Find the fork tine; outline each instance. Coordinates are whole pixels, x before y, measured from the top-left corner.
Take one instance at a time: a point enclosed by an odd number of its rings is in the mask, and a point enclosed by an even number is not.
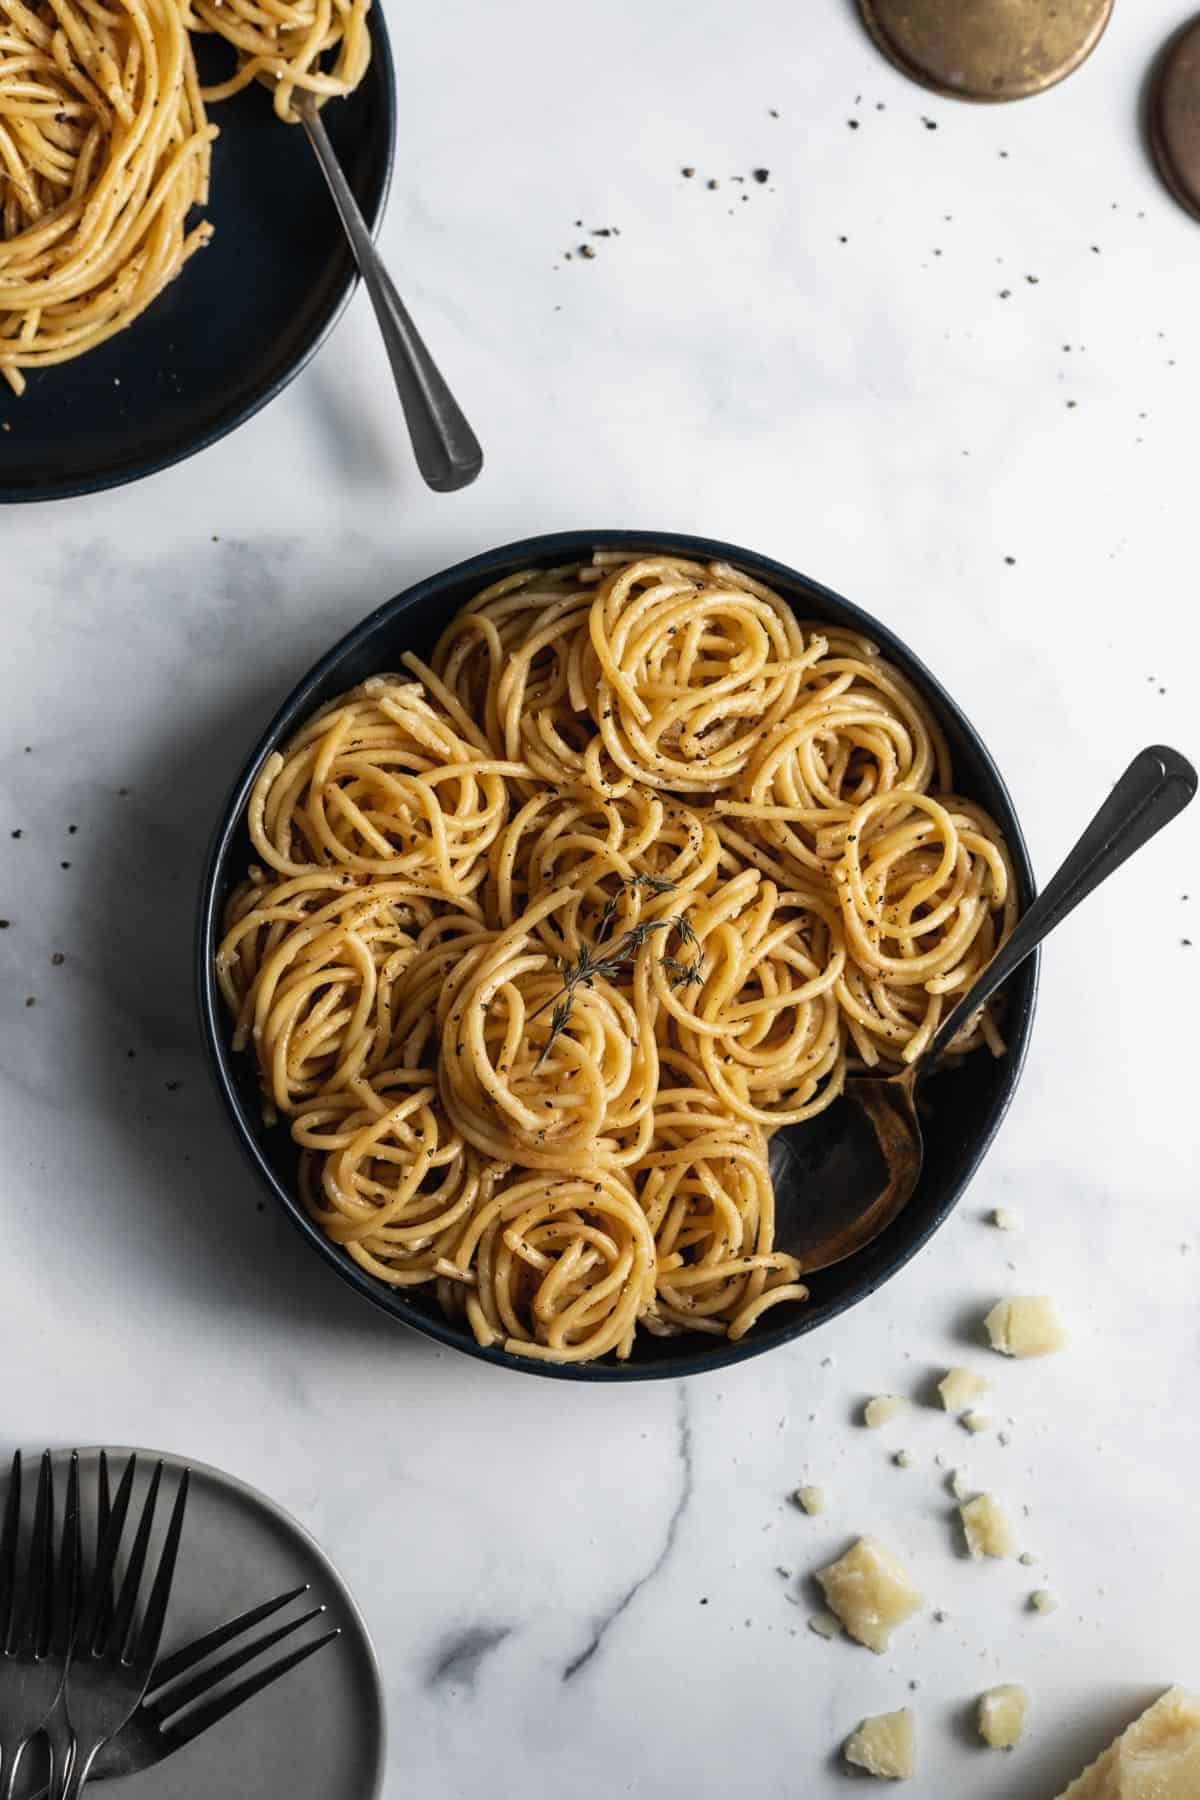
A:
[[[104,1541],[111,1514],[110,1474],[107,1453],[102,1447],[99,1454],[97,1500],[95,1570],[99,1569]],[[96,1630],[105,1631],[111,1614],[112,1602],[111,1579],[104,1585],[97,1583],[98,1595],[96,1606]]]
[[[102,1452],[100,1492],[100,1506],[105,1519],[97,1550],[97,1559],[90,1590],[80,1618],[76,1639],[77,1646],[88,1654],[98,1653],[104,1638],[111,1598],[113,1572],[129,1506],[136,1465],[136,1454],[130,1455],[111,1507],[107,1505],[107,1463]]]
[[[157,1654],[168,1606],[189,1489],[190,1472],[186,1467],[181,1477],[158,1567],[135,1650],[131,1648],[126,1657],[132,1655],[135,1662],[149,1673]]]
[[[0,1655],[8,1650],[15,1625],[16,1561],[20,1520],[22,1463],[21,1452],[17,1449],[13,1454],[3,1524],[0,1530]]]
[[[228,1677],[324,1613],[324,1606],[317,1606],[302,1616],[271,1631],[232,1652],[210,1667],[202,1670],[189,1681],[181,1684],[165,1696],[154,1709],[161,1724],[207,1693]]]
[[[51,1630],[51,1647],[61,1655],[66,1655],[72,1640],[78,1603],[80,1571],[82,1556],[79,1492],[79,1460],[77,1451],[73,1451],[69,1466],[53,1620]]]
[[[161,1459],[155,1466],[141,1512],[110,1628],[105,1637],[106,1648],[128,1662],[134,1637],[133,1623],[154,1517],[163,1466]]]
[[[47,1646],[53,1602],[53,1478],[50,1454],[47,1449],[41,1456],[35,1502],[34,1521],[28,1556],[28,1572],[18,1648],[25,1656],[31,1658],[43,1654]]]
[[[341,1635],[340,1630],[333,1629],[322,1637],[284,1657],[188,1715],[174,1724],[164,1727],[163,1735],[175,1745],[189,1742]]]
[[[149,1691],[154,1692],[171,1682],[232,1640],[310,1590],[307,1582],[286,1593],[259,1605],[191,1643],[155,1665]]]

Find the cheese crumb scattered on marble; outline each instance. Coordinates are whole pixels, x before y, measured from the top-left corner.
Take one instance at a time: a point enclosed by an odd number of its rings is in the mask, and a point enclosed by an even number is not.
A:
[[[1060,1796],[1058,1800],[1194,1800],[1200,1792],[1200,1698],[1175,1688],[1167,1692],[1137,1720]]]
[[[977,1435],[987,1431],[991,1428],[992,1421],[989,1415],[984,1414],[975,1409],[971,1409],[962,1415],[960,1423],[972,1434]]]
[[[950,1489],[956,1499],[963,1501],[967,1499],[973,1489],[966,1469],[955,1469],[952,1473],[950,1479]]]
[[[987,1315],[984,1322],[992,1348],[1003,1354],[1019,1358],[1046,1355],[1061,1349],[1068,1339],[1053,1299],[1046,1296],[1030,1296],[998,1301]]]
[[[809,1516],[815,1516],[826,1512],[829,1500],[829,1492],[826,1487],[819,1485],[802,1485],[796,1489],[793,1497],[797,1506]]]
[[[922,1606],[923,1598],[902,1563],[874,1537],[861,1537],[843,1557],[815,1574],[831,1610],[837,1615],[850,1636],[881,1655],[886,1649],[893,1631]]]
[[[1030,1607],[1039,1614],[1048,1614],[1054,1612],[1057,1608],[1059,1603],[1055,1595],[1048,1590],[1042,1589],[1033,1592],[1030,1597]]]
[[[901,1449],[894,1454],[894,1464],[902,1469],[909,1469],[915,1466],[916,1459],[912,1451],[907,1449]]]
[[[1020,1228],[1021,1221],[1018,1215],[1009,1209],[1005,1208],[995,1208],[991,1216],[991,1222],[997,1228],[1004,1231],[1014,1231]]]
[[[1020,1742],[1024,1734],[1028,1711],[1029,1699],[1027,1691],[1018,1684],[1004,1684],[982,1695],[978,1706],[978,1728],[983,1741],[990,1747],[998,1749],[1010,1749]]]
[[[878,1429],[909,1409],[909,1402],[901,1396],[891,1395],[882,1395],[873,1398],[866,1403],[863,1416],[865,1425],[871,1429]]]
[[[1014,1553],[1014,1544],[1012,1527],[1007,1515],[993,1495],[984,1493],[961,1505],[959,1509],[968,1548],[972,1558],[1006,1558]]]
[[[912,1712],[907,1707],[896,1712],[865,1719],[846,1742],[843,1752],[846,1762],[878,1778],[903,1780],[912,1777],[915,1765],[915,1744]]]
[[[945,1410],[953,1412],[960,1412],[969,1407],[987,1391],[990,1385],[987,1379],[964,1367],[952,1367],[938,1383],[938,1392]]]
[[[820,1611],[811,1615],[808,1620],[809,1629],[819,1636],[826,1639],[832,1639],[840,1633],[841,1627],[839,1620],[831,1613],[826,1611]]]
[[[1021,1553],[1018,1560],[1024,1566],[1033,1566],[1037,1560],[1032,1553],[1026,1551]]]

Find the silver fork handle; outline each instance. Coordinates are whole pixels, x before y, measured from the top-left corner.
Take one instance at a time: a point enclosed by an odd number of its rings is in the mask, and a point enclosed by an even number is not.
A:
[[[440,493],[454,491],[470,484],[481,471],[483,456],[479,442],[433,361],[382,262],[325,129],[312,95],[297,96],[295,103],[309,141],[319,161],[374,308],[386,348],[420,472],[429,486]]]
[[[42,1729],[48,1741],[50,1753],[50,1781],[42,1792],[52,1800],[59,1800],[70,1774],[75,1751],[75,1738],[66,1713],[63,1693],[61,1689],[58,1698]]]
[[[50,1800],[78,1800],[87,1783],[97,1756],[105,1740],[101,1739],[82,1743],[75,1738],[69,1766],[65,1771],[53,1770],[49,1791]]]

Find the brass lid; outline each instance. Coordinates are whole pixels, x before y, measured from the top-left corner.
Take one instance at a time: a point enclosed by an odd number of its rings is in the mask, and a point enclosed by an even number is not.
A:
[[[1040,93],[1066,77],[1084,61],[1101,37],[1112,11],[1114,0],[859,0],[865,22],[878,47],[906,74],[943,95],[978,101],[1008,101]]]
[[[1183,206],[1200,219],[1200,16],[1180,31],[1169,43],[1156,74],[1150,108],[1150,133],[1153,150],[1164,180]]]

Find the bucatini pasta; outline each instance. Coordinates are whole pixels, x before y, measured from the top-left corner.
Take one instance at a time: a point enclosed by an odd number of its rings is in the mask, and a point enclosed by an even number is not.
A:
[[[743,1335],[770,1306],[805,1298],[802,1263],[775,1245],[768,1137],[827,1108],[854,1067],[893,1069],[914,1058],[1014,924],[1016,898],[1007,849],[985,813],[953,793],[948,748],[924,701],[864,637],[799,620],[774,593],[728,566],[598,556],[592,563],[518,575],[487,589],[450,621],[427,666],[414,656],[326,706],[259,774],[247,820],[258,860],[231,899],[217,968],[239,1048],[254,1051],[269,1115],[286,1121],[302,1152],[303,1202],[332,1240],[383,1283],[432,1286],[482,1343],[557,1362],[629,1355],[638,1331]],[[987,1011],[960,1036],[955,1053],[1004,1046]]]

